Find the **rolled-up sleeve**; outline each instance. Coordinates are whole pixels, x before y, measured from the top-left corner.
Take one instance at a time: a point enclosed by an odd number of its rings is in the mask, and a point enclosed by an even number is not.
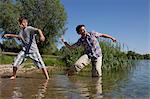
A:
[[[31,31],[37,31],[39,29],[31,26],[30,26],[27,28]]]

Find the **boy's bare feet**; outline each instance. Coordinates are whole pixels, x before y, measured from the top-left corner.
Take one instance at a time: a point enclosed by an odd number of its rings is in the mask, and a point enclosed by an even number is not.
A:
[[[16,79],[16,76],[11,76],[10,79],[12,80]]]
[[[46,77],[47,82],[50,78],[48,77],[50,76]]]

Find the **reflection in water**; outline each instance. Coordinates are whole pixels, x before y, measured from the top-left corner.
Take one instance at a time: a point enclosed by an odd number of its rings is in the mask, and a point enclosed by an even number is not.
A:
[[[48,80],[32,79],[18,78],[15,80],[11,80],[8,78],[9,79],[5,79],[1,80],[2,84],[1,82],[0,89],[1,87],[0,91],[1,93],[0,95],[0,99],[25,99],[23,98],[28,99],[40,99],[44,97],[45,97],[45,95],[48,83]]]
[[[57,76],[57,81],[58,79],[57,83],[56,83],[59,88],[63,88],[63,90],[67,90],[62,92],[67,96],[67,99],[80,99],[87,98],[98,99],[102,98],[102,78],[100,77],[93,78],[91,77],[80,77],[78,76],[66,77],[65,80],[59,79],[61,78],[65,78],[62,76],[63,77],[59,77],[62,75],[58,75],[60,76]]]
[[[12,81],[12,85],[13,89],[12,94],[12,99],[15,99],[20,98],[24,95],[21,93],[21,87],[19,86],[20,87],[16,86],[16,81],[14,81],[16,80]]]
[[[24,77],[19,77],[15,80],[10,80],[9,78],[3,77],[0,78],[0,99],[102,99],[122,98],[124,99],[128,98],[133,99],[137,99],[137,97],[141,99],[149,99],[150,93],[150,82],[149,78],[150,78],[149,74],[150,68],[150,61],[139,61],[134,68],[132,68],[128,70],[113,72],[103,72],[103,76],[99,78],[93,78],[89,76],[77,75],[69,77],[65,75],[61,75],[57,74],[56,75],[52,75],[50,80],[48,81],[44,79],[41,79],[38,74],[34,76],[35,78],[30,77],[26,77],[30,75],[24,75]]]
[[[101,77],[100,78],[92,78],[92,83],[95,83],[93,84],[94,86],[93,89],[95,89],[95,91],[91,91],[91,92],[94,92],[91,95],[93,98],[102,98],[102,78]],[[91,87],[92,88],[92,87]]]
[[[48,83],[48,80],[45,80],[43,84],[39,86],[36,97],[36,99],[40,99],[45,96],[44,94],[46,91]]]
[[[103,78],[103,97],[107,98],[112,97],[121,97],[126,99],[127,98],[133,99],[137,99],[137,96],[140,99],[149,99],[150,94],[147,92],[150,92],[150,87],[147,86],[150,86],[149,80],[150,76],[149,77],[150,65],[150,61],[148,60],[143,60],[141,61],[136,61],[134,65],[129,69],[115,72],[108,73],[104,73]]]
[[[0,89],[1,89],[1,85],[2,81],[0,77]],[[0,91],[0,97],[1,95],[1,90]]]

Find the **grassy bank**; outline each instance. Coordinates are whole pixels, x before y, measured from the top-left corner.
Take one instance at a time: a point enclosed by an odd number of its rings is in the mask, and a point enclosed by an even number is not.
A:
[[[15,56],[11,55],[6,55],[0,54],[0,64],[11,64],[13,61]]]
[[[125,52],[121,51],[122,49],[122,48],[121,44],[117,43],[113,43],[109,41],[100,41],[100,45],[102,50],[103,58],[103,62],[102,69],[106,71],[118,71],[120,69],[124,70],[125,69],[132,65],[132,59],[129,59],[129,58]],[[82,55],[84,54],[84,51],[82,47],[78,48],[74,50],[69,50],[68,48],[64,47],[55,55],[42,55],[44,61],[46,65],[46,66],[69,67],[69,66],[74,64],[77,59]],[[6,55],[8,54],[0,54],[0,64],[12,64],[13,61],[15,56],[14,54]],[[29,59],[28,60],[24,62],[24,67],[32,67],[33,65],[32,61],[33,60]],[[90,70],[91,68],[91,66],[87,66],[86,70]]]
[[[44,61],[46,66],[60,66],[58,67],[63,66],[65,65],[63,61],[61,60],[62,59],[57,56],[51,55],[42,55]],[[14,60],[14,58],[15,58],[17,54],[11,54],[13,53],[9,54],[11,53],[7,54],[6,53],[4,54],[0,54],[0,64],[12,64]],[[30,68],[30,67],[34,66],[34,65],[31,59],[29,58],[28,57],[26,61],[24,61],[24,67]]]
[[[102,69],[106,71],[118,71],[119,69],[124,70],[124,69],[128,69],[128,67],[132,65],[132,59],[130,59],[128,58],[126,53],[122,51],[122,50],[124,46],[119,43],[113,43],[110,41],[108,41],[100,40],[100,44],[102,51],[103,58],[103,62]],[[62,59],[66,66],[70,66],[70,65],[74,64],[74,63],[80,56],[84,54],[84,51],[82,47],[70,51],[68,48],[64,47],[60,50],[60,54],[62,58]],[[91,68],[91,66],[86,66],[90,68],[85,68],[87,69]]]

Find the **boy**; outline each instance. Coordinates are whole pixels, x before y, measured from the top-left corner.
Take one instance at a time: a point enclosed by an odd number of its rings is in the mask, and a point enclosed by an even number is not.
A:
[[[99,37],[103,37],[112,39],[114,43],[116,40],[116,39],[106,34],[104,34],[96,32],[87,32],[86,27],[85,29],[85,25],[79,25],[76,27],[76,31],[80,36],[81,34],[81,38],[79,38],[77,42],[72,45],[69,45],[67,42],[66,43],[62,37],[62,41],[65,45],[67,47],[71,49],[75,48],[81,45],[83,45],[85,49],[85,54],[78,59],[74,65],[70,67],[68,71],[67,70],[68,75],[72,75],[79,72],[79,71],[91,62],[92,64],[92,77],[98,77],[102,76],[101,68],[102,62],[102,54],[101,49],[99,45],[99,43],[97,39]]]
[[[45,38],[41,30],[30,26],[28,26],[28,20],[25,18],[23,17],[18,19],[19,23],[21,29],[19,35],[11,34],[6,34],[3,36],[7,38],[8,37],[17,38],[22,41],[23,49],[22,49],[14,60],[13,67],[13,74],[10,78],[11,80],[12,78],[12,80],[16,78],[16,73],[18,68],[23,62],[26,57],[30,57],[38,68],[41,68],[47,80],[48,78],[49,80],[49,76],[47,70],[40,54],[36,43],[35,36],[35,31],[39,31],[38,32],[40,36],[40,40],[43,41],[45,41]]]

